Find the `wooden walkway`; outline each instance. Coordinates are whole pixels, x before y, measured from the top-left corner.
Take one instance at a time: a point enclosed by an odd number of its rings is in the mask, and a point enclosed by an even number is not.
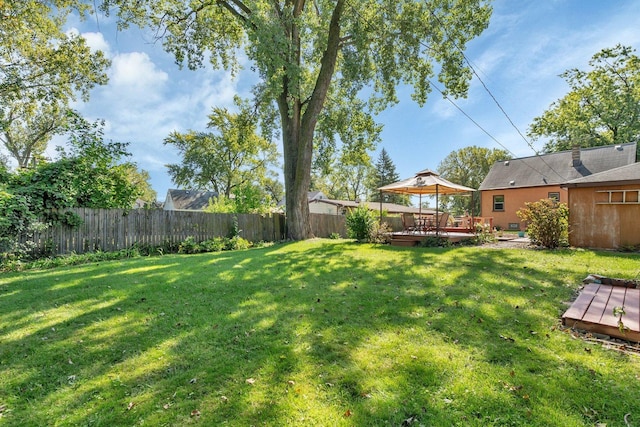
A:
[[[585,286],[579,296],[561,318],[565,326],[602,334],[635,342],[640,342],[640,289],[606,284],[590,283]],[[615,307],[623,307],[625,312],[620,319],[614,313]],[[622,321],[624,332],[619,328],[619,320]]]

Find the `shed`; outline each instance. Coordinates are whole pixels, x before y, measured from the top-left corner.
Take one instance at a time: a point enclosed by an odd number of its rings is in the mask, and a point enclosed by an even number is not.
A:
[[[581,247],[614,249],[640,247],[640,163],[631,164],[569,181],[562,186],[568,189],[569,224],[570,229],[569,241],[572,246]]]

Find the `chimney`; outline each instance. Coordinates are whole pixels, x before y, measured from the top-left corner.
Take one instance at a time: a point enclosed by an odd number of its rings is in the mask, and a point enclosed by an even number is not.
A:
[[[572,148],[572,163],[573,167],[577,167],[581,165],[582,164],[580,156],[580,146],[575,144]]]

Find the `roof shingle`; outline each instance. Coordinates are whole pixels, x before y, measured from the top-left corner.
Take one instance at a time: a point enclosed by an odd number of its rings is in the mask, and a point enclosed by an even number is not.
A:
[[[636,159],[636,142],[624,144],[580,149],[580,163],[574,167],[571,150],[560,152],[496,162],[492,167],[479,188],[481,190],[532,187],[562,184],[566,182],[635,163]]]

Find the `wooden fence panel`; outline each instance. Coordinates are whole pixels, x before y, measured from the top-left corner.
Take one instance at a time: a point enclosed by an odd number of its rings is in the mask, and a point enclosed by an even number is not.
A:
[[[347,237],[346,221],[346,217],[342,215],[318,214],[310,214],[310,220],[312,232],[315,237],[328,238],[332,233],[336,233],[343,237]]]
[[[134,244],[154,246],[160,246],[166,243],[177,244],[191,236],[197,241],[229,236],[232,231],[234,214],[213,214],[202,212],[151,210],[91,209],[77,208],[69,209],[80,217],[82,221],[78,227],[57,226],[51,227],[29,238],[23,237],[22,242],[31,241],[39,250],[60,254],[81,253],[99,250],[106,251],[113,251],[132,247]],[[284,239],[284,220],[282,215],[275,214],[266,216],[254,215],[237,215],[239,228],[242,232],[241,236],[251,241],[275,241]]]
[[[99,250],[104,251],[114,251],[129,248],[135,245],[161,246],[167,243],[176,245],[191,236],[197,241],[202,241],[216,237],[226,237],[231,235],[236,217],[240,236],[252,242],[265,241],[278,241],[286,239],[286,223],[284,215],[280,214],[259,215],[255,214],[217,214],[195,211],[187,211],[100,209],[77,208],[69,209],[83,220],[78,227],[54,226],[29,238],[23,238],[22,241],[32,241],[37,248],[58,254],[81,253]],[[347,238],[346,219],[344,215],[310,214],[311,229],[315,236],[325,238],[334,233]],[[395,231],[403,229],[400,217],[387,217],[383,219]]]

